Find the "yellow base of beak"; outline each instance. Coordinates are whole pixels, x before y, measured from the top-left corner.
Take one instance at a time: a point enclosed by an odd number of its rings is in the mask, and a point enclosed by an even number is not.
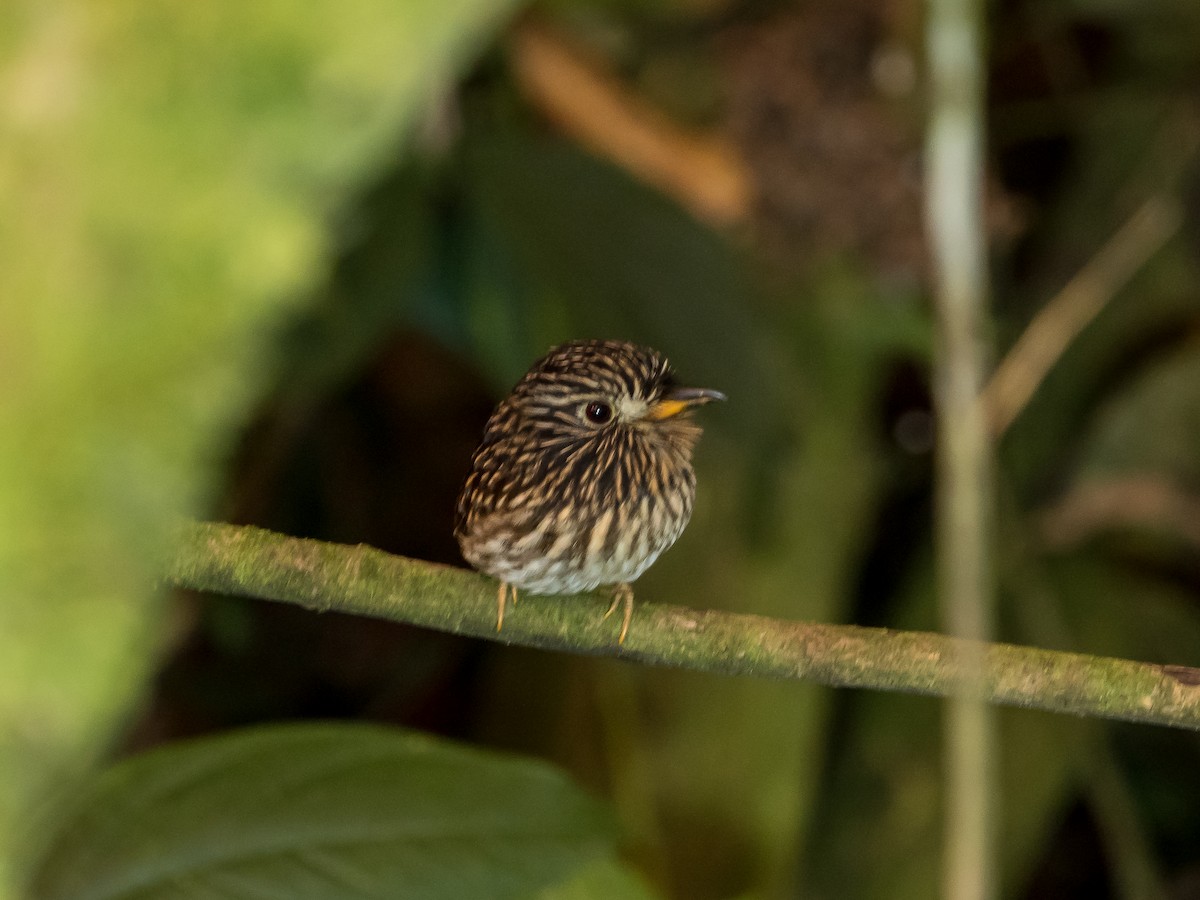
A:
[[[665,397],[650,407],[644,417],[652,421],[657,421],[673,417],[694,406],[702,405],[714,401],[722,401],[726,399],[721,392],[708,389],[688,388],[676,388],[670,396]]]
[[[647,410],[645,418],[653,421],[657,421],[673,417],[695,404],[693,401],[676,400],[666,399],[655,404]]]

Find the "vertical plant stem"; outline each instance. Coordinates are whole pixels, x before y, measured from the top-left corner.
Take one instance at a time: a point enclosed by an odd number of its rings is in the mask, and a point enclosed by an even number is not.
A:
[[[945,741],[946,796],[943,895],[947,900],[986,900],[995,896],[993,716],[982,695],[984,660],[978,642],[990,639],[994,614],[988,549],[992,508],[991,454],[982,391],[985,354],[986,260],[982,208],[983,176],[983,7],[980,0],[930,0],[927,30],[931,104],[927,138],[926,216],[934,259],[938,336],[934,390],[938,425],[937,514],[938,586],[944,627],[953,635],[973,640],[961,648],[967,687],[947,702]]]

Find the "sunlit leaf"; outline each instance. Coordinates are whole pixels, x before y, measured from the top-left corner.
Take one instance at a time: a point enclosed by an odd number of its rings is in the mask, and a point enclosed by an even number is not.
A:
[[[67,1],[5,5],[0,52],[0,362],[0,625],[0,891],[20,867],[21,843],[33,836],[27,807],[51,785],[76,774],[133,697],[158,637],[153,560],[172,514],[200,509],[231,432],[273,371],[271,331],[328,267],[328,216],[391,158],[425,107],[512,5],[508,0],[466,0],[284,4],[121,2],[100,5]]]

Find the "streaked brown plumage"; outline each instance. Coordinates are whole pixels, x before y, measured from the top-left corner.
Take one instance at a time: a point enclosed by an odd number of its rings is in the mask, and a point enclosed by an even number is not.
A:
[[[691,516],[696,489],[691,454],[702,430],[688,416],[690,408],[725,397],[717,391],[679,387],[665,358],[652,349],[615,341],[579,341],[558,346],[533,365],[491,416],[458,502],[455,533],[465,558],[477,569],[500,580],[497,630],[502,627],[507,595],[521,589],[536,594],[575,594],[604,585],[618,586],[610,614],[623,600],[625,611],[619,642],[624,642],[632,612],[631,585],[681,534]]]

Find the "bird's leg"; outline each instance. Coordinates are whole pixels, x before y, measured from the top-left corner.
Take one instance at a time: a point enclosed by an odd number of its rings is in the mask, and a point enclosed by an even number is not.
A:
[[[632,586],[627,583],[615,585],[613,600],[604,617],[606,619],[613,613],[620,604],[624,603],[624,613],[622,626],[619,636],[618,643],[623,644],[627,634],[632,617],[634,596]]]
[[[515,585],[510,585],[508,582],[501,580],[499,585],[498,594],[498,609],[497,632],[501,632],[505,613],[506,601],[510,593],[513,607],[517,604],[518,591]]]

